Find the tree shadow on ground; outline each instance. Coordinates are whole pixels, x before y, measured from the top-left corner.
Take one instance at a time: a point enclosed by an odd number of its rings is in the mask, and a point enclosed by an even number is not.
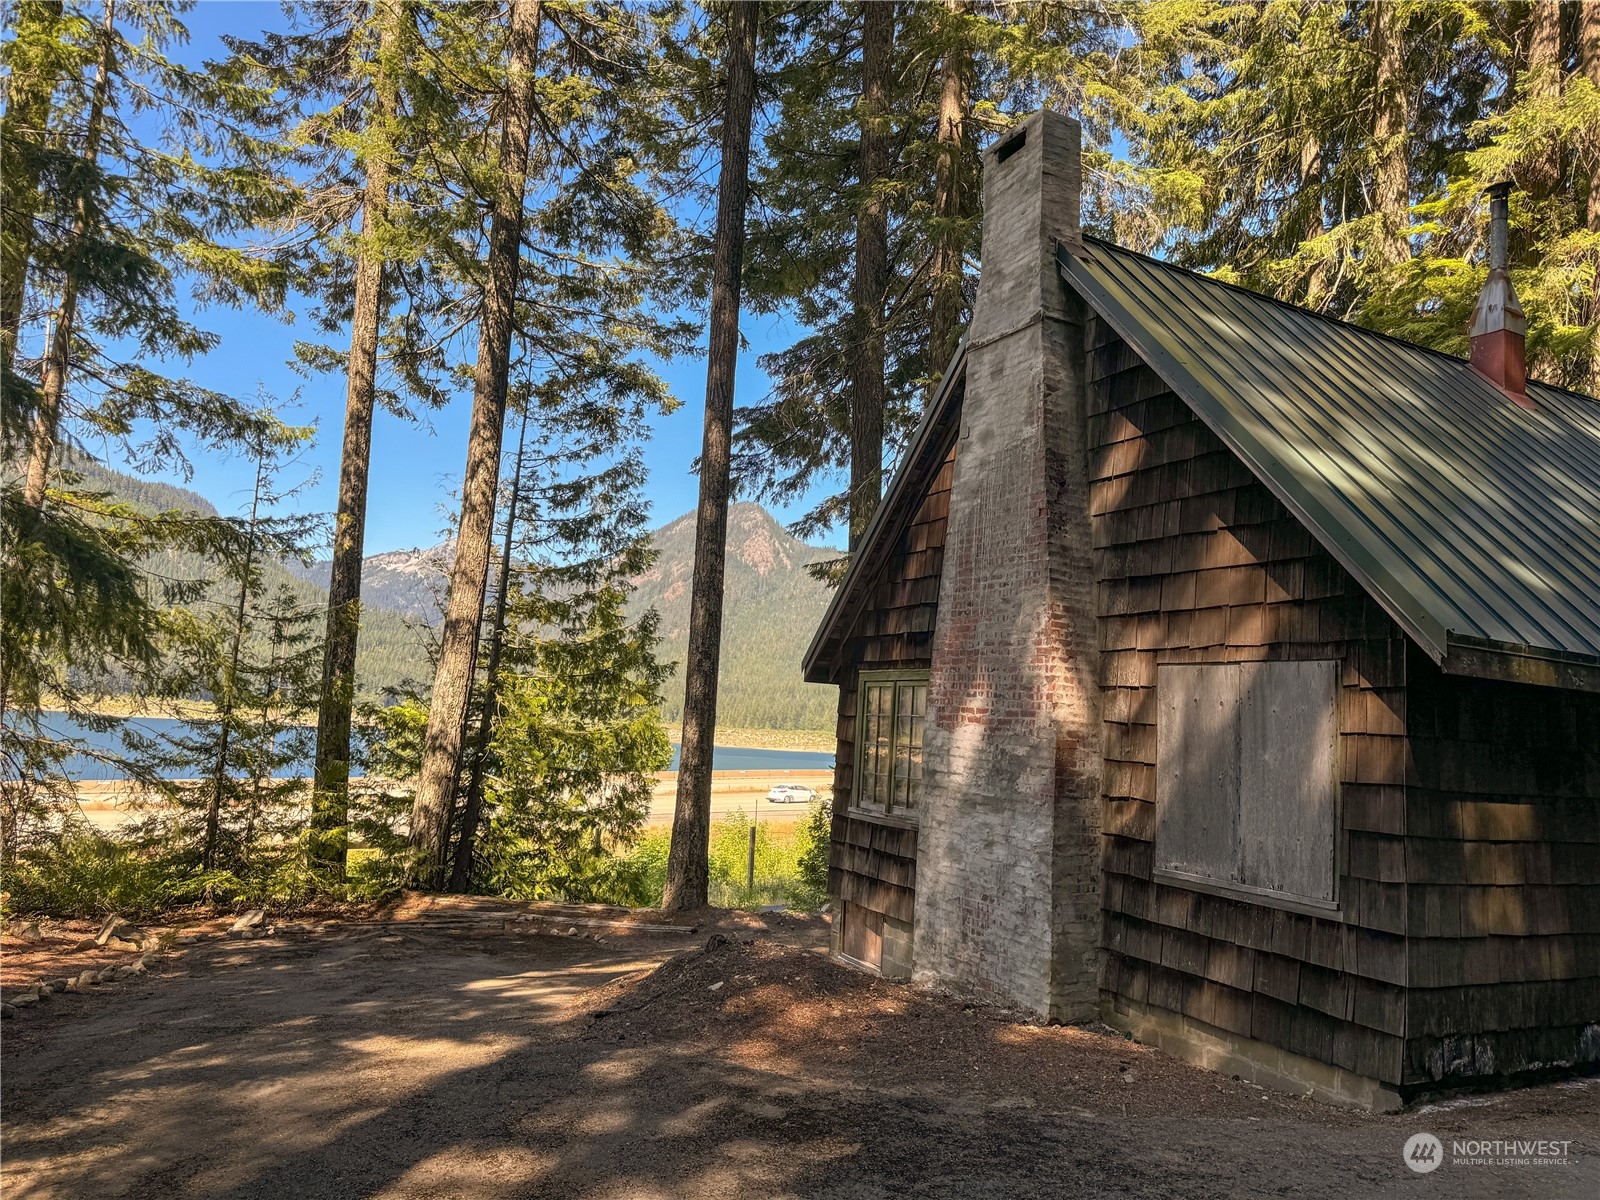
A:
[[[475,945],[447,935],[410,935],[219,948],[187,975],[117,999],[88,997],[7,1039],[7,1196],[15,1200],[60,1196],[350,1197],[877,1196],[1235,1196],[1292,1177],[1306,1196],[1376,1192],[1394,1173],[1383,1134],[1362,1122],[1237,1117],[1231,1082],[1217,1082],[1216,1116],[1122,1108],[1070,1075],[1090,1057],[1071,1030],[1038,1030],[961,1014],[901,990],[876,1007],[858,1003],[876,984],[819,963],[820,991],[799,976],[741,986],[730,981],[759,955],[710,966],[673,993],[612,982],[696,942],[663,938],[616,946],[546,936]],[[997,1073],[1027,1057],[1061,1073],[1060,1086],[1023,1094],[992,1086]],[[746,989],[728,1002],[706,1003],[712,976]],[[935,1042],[966,1019],[968,1042],[955,1055]],[[872,1070],[851,1069],[851,1047],[879,1050]],[[1142,1074],[1155,1053],[1129,1046]],[[588,1015],[592,1003],[615,1005],[604,1020]],[[925,1054],[906,1031],[929,1031]],[[896,1059],[906,1083],[892,1086]]]

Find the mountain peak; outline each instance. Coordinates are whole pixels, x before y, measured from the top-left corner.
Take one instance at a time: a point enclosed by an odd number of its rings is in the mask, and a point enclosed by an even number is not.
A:
[[[838,550],[808,545],[795,538],[759,503],[743,502],[730,505],[726,549],[720,719],[729,724],[781,728],[825,728],[831,723],[834,699],[830,689],[802,683],[799,662],[828,602],[829,591],[804,569],[810,563],[837,557]],[[637,588],[627,607],[635,615],[651,607],[660,613],[660,660],[679,664],[665,687],[668,719],[676,719],[682,705],[682,662],[686,652],[689,602],[692,588],[696,515],[692,510],[654,531],[657,561],[634,582]],[[392,551],[367,557],[363,566],[362,595],[366,608],[383,608],[436,624],[453,543],[444,542],[434,547]],[[325,561],[300,574],[325,587],[329,568]]]
[[[811,546],[795,538],[758,502],[736,502],[729,506],[726,546],[727,561],[749,569],[759,576],[787,572],[838,553],[825,547]],[[660,570],[651,572],[651,579],[675,574],[667,565],[678,560],[692,573],[693,548],[696,526],[696,512],[691,510],[663,526],[654,533],[654,541],[660,556]]]

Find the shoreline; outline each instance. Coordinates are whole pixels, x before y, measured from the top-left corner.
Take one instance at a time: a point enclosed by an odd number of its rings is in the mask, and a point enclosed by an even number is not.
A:
[[[714,741],[716,746],[733,749],[833,752],[836,748],[836,736],[831,730],[768,729],[748,727],[727,726],[718,728]],[[210,715],[211,706],[209,701],[167,701],[161,707],[118,703],[108,700],[89,706],[96,715],[122,719],[158,718],[163,719],[203,718]],[[681,723],[667,723],[664,727],[673,745],[681,744]],[[67,715],[65,710],[58,707],[44,707],[40,712]]]

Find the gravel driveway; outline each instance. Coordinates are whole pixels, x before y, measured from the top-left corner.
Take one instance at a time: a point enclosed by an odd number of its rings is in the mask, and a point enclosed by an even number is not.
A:
[[[651,978],[641,973],[707,939],[644,929],[595,938],[328,923],[305,935],[204,943],[164,962],[159,975],[63,997],[4,1024],[4,1193],[8,1200],[76,1197],[381,1198],[618,1197],[1137,1197],[1600,1196],[1600,1083],[1572,1082],[1380,1118],[1264,1094],[1096,1032],[1026,1027],[840,970],[816,955],[816,935],[682,956]],[[1418,1176],[1401,1163],[1400,1145],[1420,1129],[1451,1138],[1538,1137],[1573,1141],[1567,1166],[1455,1166]]]

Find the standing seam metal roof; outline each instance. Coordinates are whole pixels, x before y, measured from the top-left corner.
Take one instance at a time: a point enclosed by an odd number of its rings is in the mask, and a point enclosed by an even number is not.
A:
[[[1520,408],[1461,360],[1277,301],[1088,237],[1083,252],[1058,255],[1062,275],[1373,594],[1436,661],[1446,658],[1452,644],[1488,643],[1585,660],[1600,659],[1600,401],[1544,384],[1528,384],[1536,412]]]

